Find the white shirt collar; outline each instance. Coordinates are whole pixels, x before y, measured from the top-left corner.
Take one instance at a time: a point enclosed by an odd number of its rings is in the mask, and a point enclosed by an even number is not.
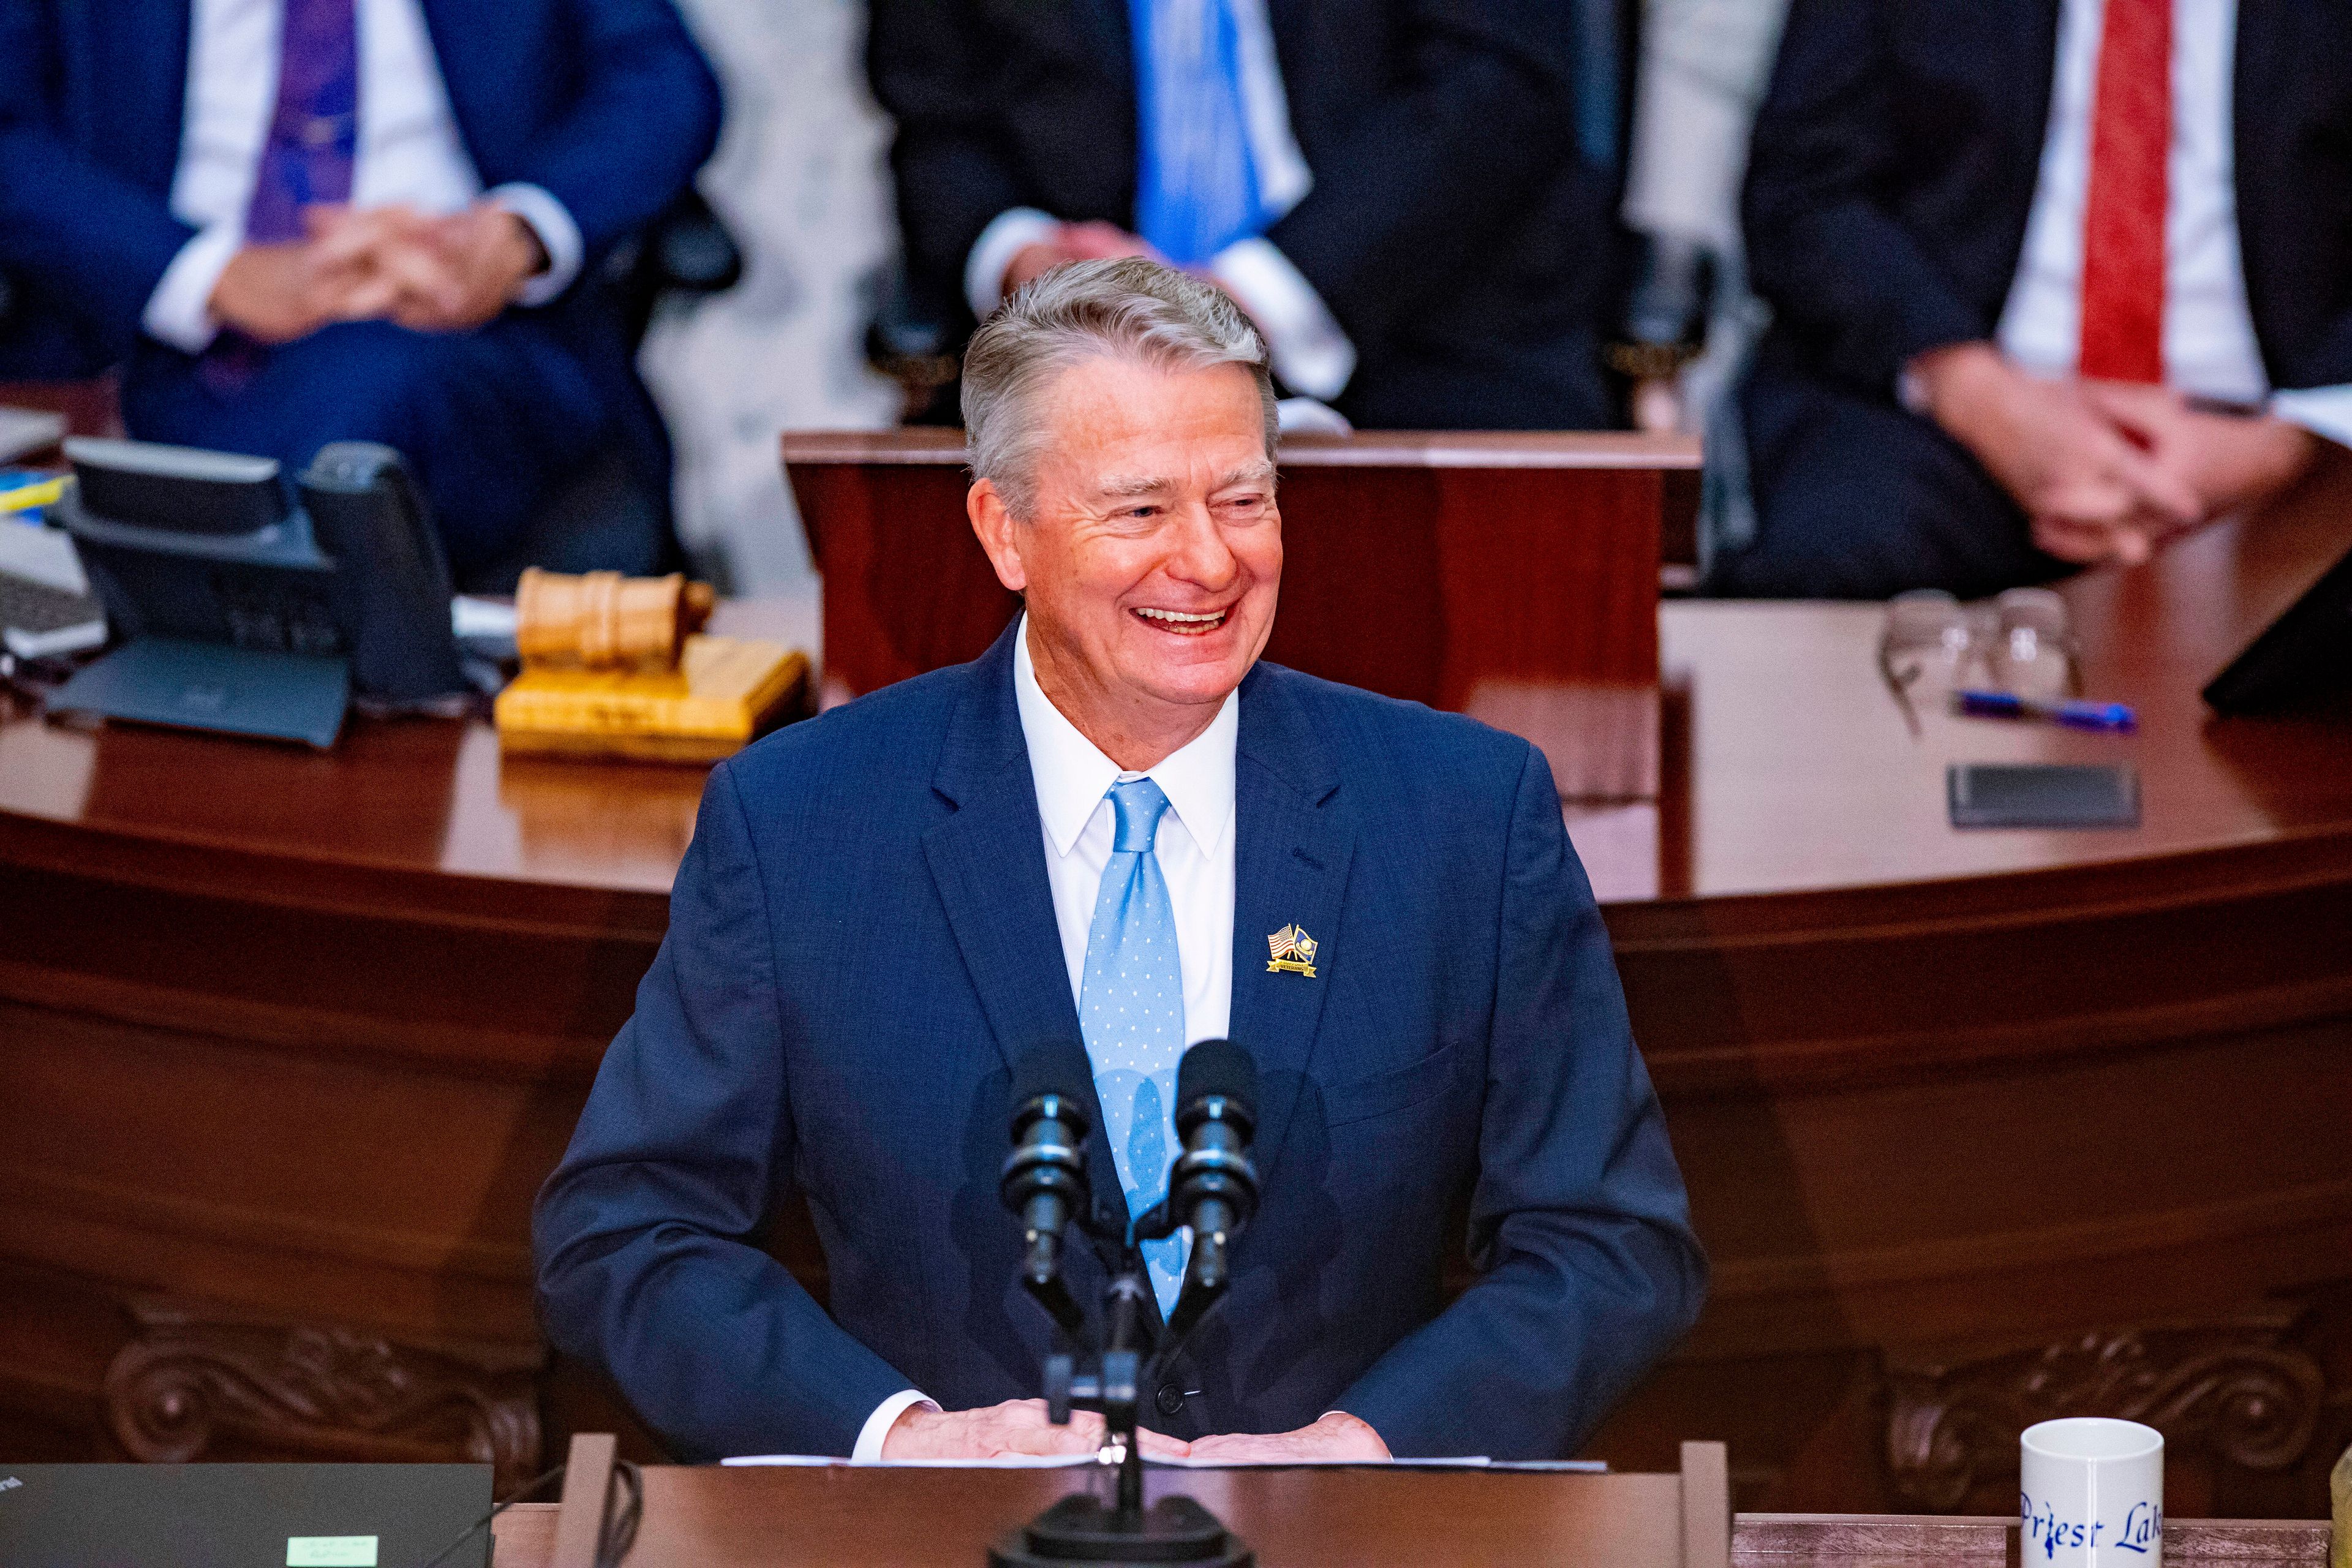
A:
[[[1045,695],[1037,681],[1027,639],[1028,621],[1025,613],[1017,631],[1013,678],[1018,715],[1024,730],[1044,827],[1057,854],[1066,857],[1113,784],[1123,776],[1120,769],[1076,729]],[[1205,855],[1218,848],[1234,816],[1239,695],[1230,692],[1207,730],[1141,775],[1157,782],[1189,836]]]

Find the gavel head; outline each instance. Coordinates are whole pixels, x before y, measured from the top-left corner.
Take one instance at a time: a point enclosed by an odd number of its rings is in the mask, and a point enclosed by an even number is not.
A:
[[[517,590],[517,650],[525,665],[646,669],[675,669],[686,638],[706,624],[715,601],[709,584],[688,583],[677,573],[660,578],[627,578],[614,571],[570,576],[532,568],[523,571]]]

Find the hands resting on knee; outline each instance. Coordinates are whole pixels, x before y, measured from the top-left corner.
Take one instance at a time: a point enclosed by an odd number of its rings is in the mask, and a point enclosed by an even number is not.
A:
[[[214,289],[209,306],[221,322],[263,342],[298,340],[332,322],[383,319],[420,331],[465,331],[487,323],[512,302],[529,278],[547,266],[546,253],[528,224],[504,207],[479,202],[457,214],[433,217],[403,205],[357,211],[342,206],[314,206],[306,213],[309,233],[301,241],[246,245],[226,265]]]
[[[2209,412],[2195,407],[2177,391],[2160,386],[2032,377],[1989,343],[1974,342],[1933,351],[1911,362],[1926,412],[1974,455],[2030,516],[2036,545],[2055,557],[2078,563],[2143,562],[2171,535],[2258,504],[2297,479],[2315,455],[2315,437],[2276,416]]]
[[[1074,1412],[1068,1426],[1051,1425],[1044,1400],[1025,1398],[978,1409],[944,1412],[914,1405],[901,1415],[882,1443],[884,1459],[973,1459],[1024,1455],[1081,1455],[1097,1452],[1106,1436],[1102,1416],[1091,1412]],[[1139,1438],[1145,1458],[1165,1460],[1190,1458],[1223,1464],[1293,1463],[1318,1460],[1387,1460],[1391,1455],[1373,1427],[1351,1415],[1334,1411],[1308,1426],[1288,1433],[1270,1435],[1233,1434],[1187,1441],[1139,1428]]]

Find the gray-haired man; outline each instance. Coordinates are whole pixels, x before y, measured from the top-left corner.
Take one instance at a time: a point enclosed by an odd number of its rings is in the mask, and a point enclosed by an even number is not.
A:
[[[1147,261],[1069,266],[1023,289],[974,339],[964,374],[975,530],[1026,612],[982,659],[881,691],[754,747],[716,771],[673,900],[673,927],[537,1215],[543,1310],[556,1345],[606,1368],[651,1426],[690,1457],[779,1449],[911,1458],[1086,1449],[1100,1426],[1050,1427],[1035,1403],[1049,1324],[1017,1285],[1020,1234],[996,1200],[1013,1062],[1041,1040],[1082,1040],[1094,1074],[1089,1164],[1098,1202],[1136,1215],[1166,1192],[1176,1058],[1194,1040],[1231,1037],[1259,1066],[1262,1209],[1235,1248],[1231,1292],[1146,1397],[1158,1452],[1231,1462],[1478,1453],[1521,1458],[1566,1454],[1696,1315],[1705,1274],[1656,1103],[1631,1038],[1607,942],[1541,755],[1514,736],[1261,664],[1282,565],[1265,349],[1233,304],[1211,287]],[[791,1187],[806,1194],[829,1264],[828,1311],[754,1245],[771,1207]],[[1448,1306],[1438,1288],[1454,1198],[1467,1190],[1475,1284]],[[1162,1313],[1182,1268],[1182,1241],[1145,1254]],[[1098,1300],[1104,1260],[1077,1246],[1065,1258],[1074,1294]]]

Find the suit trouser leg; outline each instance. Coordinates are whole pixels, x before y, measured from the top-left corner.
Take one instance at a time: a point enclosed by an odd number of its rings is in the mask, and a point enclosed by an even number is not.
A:
[[[2063,576],[2074,568],[2034,547],[2024,513],[1972,456],[1932,423],[1889,403],[1872,402],[1769,367],[1759,369],[1742,393],[1758,526],[1751,546],[1716,563],[1706,591],[1730,596],[1878,599],[1915,588],[1942,588],[1967,598]]]
[[[577,359],[538,321],[511,313],[472,333],[421,333],[380,321],[338,324],[291,343],[264,350],[250,375],[228,391],[194,358],[147,342],[133,357],[124,380],[125,425],[134,437],[273,457],[297,473],[329,442],[351,439],[380,442],[398,449],[416,470],[455,571],[511,549],[532,516],[563,480],[613,441],[614,419]]]

